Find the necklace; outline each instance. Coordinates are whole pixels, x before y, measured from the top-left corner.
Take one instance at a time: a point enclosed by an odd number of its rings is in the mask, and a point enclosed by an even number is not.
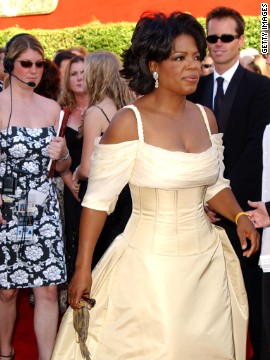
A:
[[[86,111],[88,107],[82,108],[80,108],[76,106],[76,109],[79,110],[82,117],[84,116],[85,112]]]

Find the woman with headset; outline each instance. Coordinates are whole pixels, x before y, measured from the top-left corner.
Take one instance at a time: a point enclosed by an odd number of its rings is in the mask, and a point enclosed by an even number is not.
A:
[[[61,220],[54,179],[49,176],[49,164],[53,161],[58,172],[65,172],[70,166],[70,156],[64,139],[55,135],[59,125],[60,107],[55,101],[41,96],[33,91],[41,80],[44,64],[44,51],[38,40],[30,34],[18,34],[8,42],[5,49],[4,68],[9,77],[9,85],[0,95],[1,154],[0,171],[1,181],[0,251],[0,360],[14,358],[14,349],[12,345],[12,338],[16,317],[16,302],[19,288],[33,288],[36,301],[34,317],[34,325],[40,360],[49,360],[54,344],[58,320],[57,285],[65,282],[66,278]]]

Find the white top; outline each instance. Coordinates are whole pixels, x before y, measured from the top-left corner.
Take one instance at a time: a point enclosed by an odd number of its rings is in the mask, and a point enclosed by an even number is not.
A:
[[[225,187],[229,187],[229,181],[223,178],[224,167],[223,162],[223,155],[222,134],[211,134],[206,114],[204,108],[198,105],[202,113],[211,140],[212,146],[205,151],[198,153],[189,153],[178,151],[171,151],[145,143],[143,132],[143,124],[141,116],[137,108],[133,104],[125,107],[133,111],[137,120],[138,130],[138,140],[124,142],[117,144],[100,144],[100,138],[96,138],[94,152],[91,158],[90,173],[88,187],[87,191],[82,203],[84,207],[92,208],[98,210],[105,211],[109,214],[113,211],[120,193],[124,186],[128,183],[141,187],[169,190],[202,186],[206,186],[205,203],[209,200]]]
[[[262,201],[265,202],[270,201],[270,124],[265,129],[263,137],[263,165],[262,186]],[[263,229],[261,254],[259,263],[262,268],[264,272],[270,272],[270,227],[268,227]],[[252,200],[254,199],[249,199]]]
[[[226,92],[230,82],[239,64],[239,61],[237,61],[231,68],[221,75],[216,72],[216,70],[214,70],[214,79],[213,98],[213,109],[214,107],[214,100],[217,90],[217,84],[216,79],[219,77],[223,77],[224,79],[223,86],[224,96]]]

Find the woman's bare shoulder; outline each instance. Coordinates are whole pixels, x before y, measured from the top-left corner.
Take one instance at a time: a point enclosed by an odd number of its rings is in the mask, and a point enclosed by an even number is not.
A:
[[[106,144],[111,144],[124,142],[129,141],[138,140],[137,122],[134,111],[128,108],[123,108],[116,113],[112,119],[108,128],[101,139],[101,143]]]
[[[98,106],[94,105],[95,106],[91,106],[86,110],[84,118],[84,127],[89,126],[91,127],[96,126],[99,124],[100,127],[104,122],[107,123],[107,121],[101,107],[99,108]],[[106,112],[105,113],[107,116]]]
[[[2,90],[4,91],[0,92],[0,130],[1,130],[7,127],[8,120],[10,112],[11,107],[10,104],[10,98],[8,95],[6,90]]]
[[[207,108],[209,107],[204,107],[204,109],[206,113],[208,120],[210,129],[212,134],[214,134],[218,133],[218,129],[216,119],[214,114],[211,109]]]
[[[218,133],[218,129],[216,119],[214,114],[211,109],[207,108],[209,107],[202,106],[206,114],[210,129],[212,134],[214,134]],[[199,105],[194,104],[190,102],[189,103],[190,108],[192,111],[196,110],[194,111],[198,112],[198,110],[202,117],[201,111],[198,106]]]
[[[57,101],[34,93],[33,95],[35,96],[37,103],[41,104],[43,106],[47,106],[54,109],[55,110],[59,110],[60,108],[60,106]]]
[[[7,101],[11,102],[10,101],[10,91],[6,89],[4,89],[4,90],[0,92],[0,106],[3,105],[1,106],[5,106]]]

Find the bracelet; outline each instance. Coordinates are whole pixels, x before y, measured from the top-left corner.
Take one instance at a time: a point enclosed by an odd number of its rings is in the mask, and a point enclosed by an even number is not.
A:
[[[244,212],[240,212],[236,215],[235,220],[236,225],[238,225],[238,221],[239,217],[243,215],[246,216],[250,217],[250,215],[248,213]]]
[[[69,150],[68,150],[65,156],[62,157],[57,160],[60,161],[67,161],[65,160],[69,159],[70,155]]]

